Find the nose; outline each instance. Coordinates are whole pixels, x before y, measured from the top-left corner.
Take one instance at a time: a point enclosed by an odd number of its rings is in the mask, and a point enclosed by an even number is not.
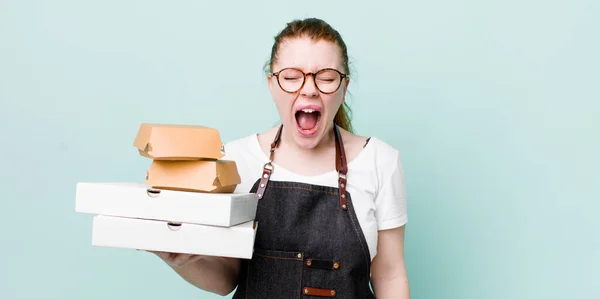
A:
[[[318,95],[318,91],[315,84],[314,77],[313,75],[310,75],[306,76],[304,84],[301,90],[301,95],[307,97],[312,98],[310,97],[315,97]]]

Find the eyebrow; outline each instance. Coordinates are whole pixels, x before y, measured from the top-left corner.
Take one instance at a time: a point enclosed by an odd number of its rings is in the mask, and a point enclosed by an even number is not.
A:
[[[305,68],[296,66],[284,66],[286,67],[281,67],[280,70],[286,69],[287,68],[291,68],[298,69],[304,72],[305,73],[315,73],[321,70],[326,69],[334,69],[344,73],[344,72],[336,67],[330,66],[332,67],[326,66],[327,67],[312,68],[315,69],[311,71],[307,71]]]

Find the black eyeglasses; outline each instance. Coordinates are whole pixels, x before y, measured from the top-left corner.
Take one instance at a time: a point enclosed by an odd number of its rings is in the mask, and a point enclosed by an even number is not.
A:
[[[276,77],[279,85],[285,92],[294,93],[301,89],[306,81],[306,76],[312,75],[313,77],[316,88],[321,92],[325,94],[330,94],[336,92],[341,85],[342,79],[346,78],[349,76],[331,68],[322,69],[315,73],[305,73],[299,69],[291,68],[286,68],[270,74]]]

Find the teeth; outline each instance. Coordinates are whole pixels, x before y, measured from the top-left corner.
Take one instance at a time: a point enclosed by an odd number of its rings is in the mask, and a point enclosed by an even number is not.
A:
[[[303,112],[308,113],[312,113],[316,110],[312,109],[302,109]]]

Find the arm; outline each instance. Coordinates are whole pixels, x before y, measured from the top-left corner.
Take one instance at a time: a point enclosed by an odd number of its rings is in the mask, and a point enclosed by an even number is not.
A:
[[[371,282],[377,298],[385,299],[387,298],[410,299],[409,287],[404,258],[404,244],[405,226],[387,230],[380,230],[378,237],[377,254],[372,263]]]
[[[153,252],[161,258],[178,274],[185,280],[191,284],[203,290],[224,296],[232,292],[237,287],[237,279],[240,267],[240,260],[233,258],[179,254],[160,252]]]

